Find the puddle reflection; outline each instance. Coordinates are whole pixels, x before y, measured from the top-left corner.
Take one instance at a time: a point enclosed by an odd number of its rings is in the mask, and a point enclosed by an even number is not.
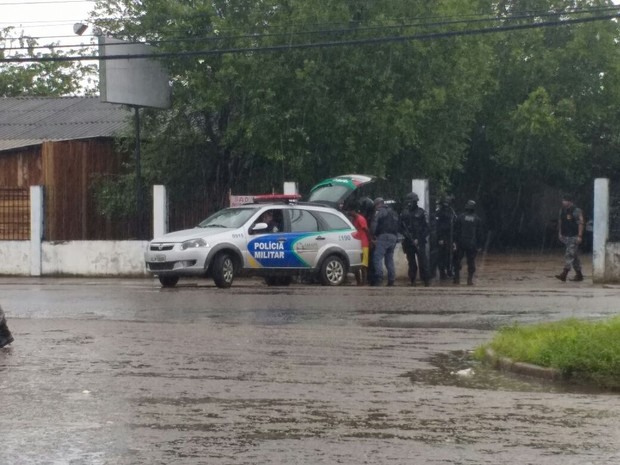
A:
[[[436,369],[418,369],[404,374],[403,376],[410,378],[411,382],[437,386],[453,386],[465,388],[476,389],[531,392],[591,394],[602,394],[615,395],[619,393],[591,386],[587,386],[566,382],[545,380],[497,370],[486,364],[474,359],[472,352],[460,351],[436,354],[427,361]]]

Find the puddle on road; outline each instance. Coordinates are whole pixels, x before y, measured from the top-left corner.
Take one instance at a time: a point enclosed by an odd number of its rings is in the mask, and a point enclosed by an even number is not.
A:
[[[402,377],[408,377],[413,384],[422,384],[438,386],[451,386],[474,389],[532,392],[590,394],[601,394],[614,395],[618,393],[590,386],[577,385],[566,382],[543,380],[498,370],[473,358],[472,352],[458,351],[437,354],[427,360],[436,369],[420,369],[405,373]]]

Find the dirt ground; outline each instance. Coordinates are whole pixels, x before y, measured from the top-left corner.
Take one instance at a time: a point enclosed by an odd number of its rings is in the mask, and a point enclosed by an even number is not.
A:
[[[563,265],[563,250],[542,253],[538,251],[520,251],[516,252],[480,254],[477,259],[476,286],[492,287],[543,288],[562,284],[554,276],[562,271]],[[585,279],[582,283],[566,282],[565,286],[585,286],[592,285],[592,254],[581,254],[580,258]],[[406,257],[398,250],[395,256],[398,278],[402,285],[406,285],[407,275],[407,266]],[[463,269],[462,273],[466,275],[466,263],[464,258],[462,265]],[[436,278],[432,284],[437,285],[441,284]],[[451,282],[446,282],[441,285],[451,286]],[[569,279],[574,273],[570,272]]]

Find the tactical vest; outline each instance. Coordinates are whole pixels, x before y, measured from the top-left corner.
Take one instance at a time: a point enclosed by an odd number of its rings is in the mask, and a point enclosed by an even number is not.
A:
[[[459,245],[470,248],[476,248],[478,240],[477,235],[477,228],[478,224],[476,215],[467,213],[461,215],[459,219],[460,225],[460,236],[458,239]]]
[[[381,216],[378,221],[376,232],[377,237],[382,234],[397,234],[399,228],[398,221],[398,217],[395,211],[391,210],[390,208],[386,208],[386,214]]]
[[[563,236],[572,237],[577,236],[579,231],[578,224],[579,226],[578,219],[574,214],[577,207],[572,206],[563,211],[562,209],[561,216],[561,233]]]

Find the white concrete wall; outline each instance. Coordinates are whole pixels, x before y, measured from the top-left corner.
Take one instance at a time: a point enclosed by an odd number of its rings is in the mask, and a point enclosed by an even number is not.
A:
[[[620,283],[620,243],[613,243],[607,242],[605,249],[605,272],[603,282],[608,283]]]
[[[11,275],[20,275],[31,276],[31,264],[30,260],[31,254],[31,245],[30,241],[0,241],[0,274]]]
[[[144,255],[148,242],[144,241],[68,241],[64,242],[42,242],[42,274],[46,276],[55,275],[98,276],[147,276],[144,260]]]

